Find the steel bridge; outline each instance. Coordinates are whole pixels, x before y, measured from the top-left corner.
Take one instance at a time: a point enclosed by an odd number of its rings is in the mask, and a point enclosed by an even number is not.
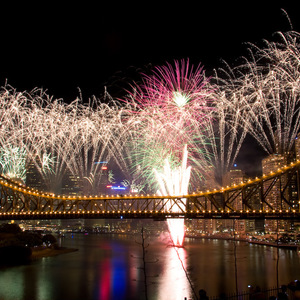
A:
[[[106,195],[84,196],[73,196],[57,195],[30,188],[0,174],[0,220],[53,219],[98,218],[150,218],[161,220],[168,218],[218,219],[283,219],[300,220],[299,183],[299,177],[300,161],[296,161],[275,171],[257,178],[232,186],[185,195],[167,196],[162,197],[157,195],[142,194],[136,195],[120,195],[110,196]]]

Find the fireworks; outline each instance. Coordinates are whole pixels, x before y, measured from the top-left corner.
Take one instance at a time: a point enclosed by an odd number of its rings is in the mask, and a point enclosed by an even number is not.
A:
[[[195,187],[204,177],[204,175],[210,167],[210,163],[208,159],[209,153],[204,145],[208,142],[206,124],[211,119],[212,104],[212,91],[204,74],[203,68],[199,66],[195,68],[184,61],[179,62],[175,61],[174,68],[170,63],[163,67],[156,67],[150,75],[143,75],[143,79],[142,84],[135,86],[129,97],[126,99],[128,104],[132,104],[134,117],[128,124],[128,130],[132,133],[128,151],[130,160],[129,165],[133,167],[133,172],[147,184],[150,189],[155,185],[153,168],[161,169],[167,157],[172,168],[180,165],[183,145],[187,145],[190,154],[189,161],[193,168],[193,172],[192,181]]]
[[[7,177],[20,180],[25,183],[26,177],[26,171],[25,167],[26,159],[26,153],[25,149],[21,149],[17,147],[10,147],[6,148],[1,148],[0,151],[0,164],[2,173],[6,175]]]
[[[219,70],[213,78],[207,78],[201,65],[194,67],[184,60],[154,68],[150,74],[142,74],[141,84],[133,84],[128,96],[118,101],[112,99],[106,92],[104,102],[94,97],[85,105],[80,98],[69,104],[49,96],[41,89],[21,93],[8,86],[3,87],[0,94],[0,169],[5,175],[26,181],[26,169],[30,164],[37,170],[43,181],[45,190],[60,194],[62,180],[67,176],[76,176],[83,186],[82,193],[86,195],[99,193],[101,179],[104,173],[99,162],[106,161],[119,168],[122,174],[123,184],[135,191],[155,192],[158,188],[162,196],[187,194],[215,176],[221,184],[223,175],[229,171],[236,159],[247,134],[252,135],[267,153],[288,153],[293,147],[294,141],[300,129],[300,67],[299,34],[295,32],[289,32],[284,34],[280,33],[281,42],[266,42],[262,48],[252,46],[250,59],[245,59],[242,64],[234,68],[229,67]],[[174,244],[181,244],[184,234],[173,238]],[[115,182],[114,173],[107,173],[107,179]],[[178,201],[171,209],[183,210]],[[173,225],[169,228],[172,234]]]
[[[188,187],[190,178],[191,166],[187,167],[187,161],[188,155],[187,146],[185,146],[183,152],[182,162],[182,166],[175,169],[171,169],[170,165],[168,160],[166,159],[164,168],[162,173],[155,170],[156,177],[159,184],[158,194],[162,196],[166,196],[170,195],[173,196],[188,195]],[[184,237],[184,219],[168,219],[167,221],[172,241],[175,246],[182,246]],[[185,210],[186,199],[181,197],[180,201],[177,200],[167,201],[166,206],[167,209],[173,212],[184,212]]]
[[[281,40],[278,42],[266,42],[264,48],[252,47],[252,60],[246,62],[241,73],[239,80],[242,87],[245,109],[248,118],[245,124],[249,130],[249,133],[255,137],[258,142],[267,153],[276,153],[285,154],[291,150],[300,127],[300,91],[299,87],[300,79],[300,67],[299,34],[294,32],[290,32],[285,34],[279,33]]]
[[[70,104],[66,104],[59,100],[53,99],[40,90],[35,90],[29,93],[18,93],[10,87],[4,87],[0,94],[0,101],[1,121],[0,125],[1,137],[0,143],[1,155],[1,169],[4,174],[12,173],[12,164],[14,164],[14,176],[24,180],[26,176],[26,166],[31,165],[39,172],[44,184],[44,189],[59,194],[62,180],[67,173],[78,176],[81,181],[86,181],[89,193],[94,193],[102,175],[101,169],[97,162],[114,156],[115,150],[120,148],[120,142],[124,127],[122,123],[122,108],[101,103],[95,99],[88,105],[83,105],[78,98]],[[9,160],[11,165],[7,166]],[[18,164],[18,170],[15,169]]]

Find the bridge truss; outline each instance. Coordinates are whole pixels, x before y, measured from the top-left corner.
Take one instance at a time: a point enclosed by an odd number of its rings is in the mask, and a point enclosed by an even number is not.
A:
[[[291,219],[300,220],[299,189],[299,177],[300,161],[296,161],[276,171],[258,178],[229,187],[185,195],[163,197],[155,195],[129,195],[123,196],[119,195],[111,196],[106,195],[92,196],[71,196],[57,195],[36,190],[16,182],[0,174],[0,220],[21,219],[62,219],[85,218],[145,218],[164,219],[168,218],[221,219],[245,219],[249,218],[276,219]]]

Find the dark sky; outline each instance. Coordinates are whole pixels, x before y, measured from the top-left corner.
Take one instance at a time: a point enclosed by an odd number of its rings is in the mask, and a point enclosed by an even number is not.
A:
[[[183,1],[168,7],[149,2],[139,6],[131,5],[129,1],[125,5],[110,1],[111,5],[103,5],[101,1],[94,4],[72,4],[65,6],[48,1],[40,1],[37,5],[27,4],[2,4],[0,20],[1,36],[0,54],[1,52],[0,85],[4,85],[5,80],[19,91],[30,90],[35,87],[42,87],[57,98],[63,97],[67,103],[79,95],[77,87],[81,88],[85,102],[92,95],[99,97],[103,92],[105,84],[113,95],[114,90],[113,86],[115,78],[130,78],[136,76],[138,70],[150,65],[160,65],[175,59],[188,58],[194,64],[202,63],[208,72],[220,65],[221,58],[231,63],[246,52],[245,42],[261,43],[263,38],[270,39],[276,30],[285,31],[290,29],[289,23],[280,8],[286,9],[292,21],[295,30],[300,30],[297,1],[276,1],[268,7],[255,4],[251,0],[236,6],[223,1],[221,5],[216,2],[209,4],[201,4],[205,1]]]

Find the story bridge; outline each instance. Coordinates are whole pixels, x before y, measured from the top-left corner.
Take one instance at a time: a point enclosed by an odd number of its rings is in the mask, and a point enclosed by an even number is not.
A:
[[[73,196],[57,195],[33,189],[10,179],[0,174],[0,220],[35,219],[63,219],[86,218],[151,218],[159,220],[170,218],[219,219],[292,219],[300,221],[299,178],[300,161],[298,160],[273,172],[266,174],[259,178],[252,179],[232,186],[185,195],[163,196],[145,194],[133,195],[120,195],[110,196],[106,195],[84,196]]]

